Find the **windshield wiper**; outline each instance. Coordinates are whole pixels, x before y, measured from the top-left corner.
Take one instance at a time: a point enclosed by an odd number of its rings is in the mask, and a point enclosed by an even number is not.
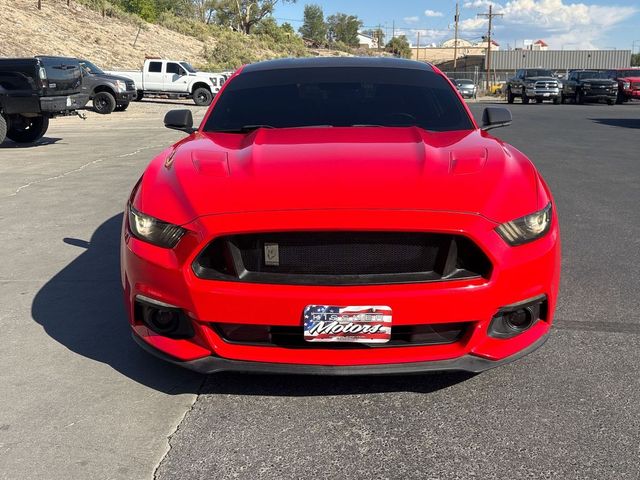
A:
[[[225,129],[213,130],[213,132],[218,133],[248,133],[258,129],[273,129],[276,128],[270,125],[262,124],[257,124],[253,125],[244,125],[240,127],[231,129]]]

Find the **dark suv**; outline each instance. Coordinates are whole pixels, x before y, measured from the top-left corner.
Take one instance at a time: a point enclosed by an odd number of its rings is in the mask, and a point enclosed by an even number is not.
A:
[[[574,103],[581,104],[588,102],[599,102],[601,99],[610,105],[615,105],[618,92],[618,83],[608,77],[606,72],[594,70],[582,70],[580,71],[571,71],[562,89],[562,104],[571,99]]]
[[[88,100],[88,96],[82,92],[82,71],[77,59],[58,57],[37,57],[33,58],[0,59],[0,144],[7,138],[19,143],[29,143],[40,139],[47,131],[50,119],[56,116],[76,114],[78,109],[83,108]]]
[[[132,100],[136,100],[137,94],[135,83],[130,79],[106,73],[90,61],[84,60],[79,60],[84,72],[83,87],[83,91],[87,93],[93,102],[93,106],[95,111],[100,114],[109,114],[115,111],[122,111],[126,110]]]

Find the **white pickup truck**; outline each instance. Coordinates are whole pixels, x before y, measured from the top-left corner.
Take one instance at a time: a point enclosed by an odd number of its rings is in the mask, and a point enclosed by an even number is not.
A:
[[[133,70],[127,71],[111,71],[107,73],[131,79],[135,83],[138,94],[137,100],[141,100],[144,96],[163,95],[192,98],[195,104],[201,106],[209,106],[214,98],[228,77],[219,73],[200,72],[193,68],[188,62],[160,59],[146,59],[142,71]]]

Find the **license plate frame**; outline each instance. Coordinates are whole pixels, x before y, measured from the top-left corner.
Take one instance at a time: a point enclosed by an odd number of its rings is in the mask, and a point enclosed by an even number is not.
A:
[[[392,316],[392,309],[388,306],[346,306],[324,305],[307,305],[304,310],[303,315],[304,341],[308,342],[329,343],[333,342],[348,343],[361,343],[378,344],[387,343],[391,338]]]

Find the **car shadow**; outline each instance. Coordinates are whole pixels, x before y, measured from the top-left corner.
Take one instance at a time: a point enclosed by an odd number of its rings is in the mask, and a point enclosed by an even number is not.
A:
[[[8,139],[0,145],[0,148],[14,148],[18,149],[27,148],[32,148],[49,145],[55,144],[63,140],[62,138],[52,137],[43,137],[36,142],[28,143],[17,143],[12,141]]]
[[[461,372],[419,375],[335,377],[323,376],[249,375],[233,373],[221,373],[206,377],[162,361],[148,354],[138,347],[132,339],[124,307],[120,275],[119,248],[122,213],[110,218],[97,228],[89,241],[72,238],[61,239],[65,244],[84,250],[79,256],[47,282],[37,293],[33,301],[31,311],[33,319],[42,326],[49,336],[76,354],[108,365],[123,375],[139,383],[168,394],[192,393],[285,396],[340,395],[406,391],[429,393],[467,380],[474,375]]]
[[[636,129],[640,129],[640,118],[636,119],[630,118],[593,118],[592,121],[599,124],[618,127]]]

